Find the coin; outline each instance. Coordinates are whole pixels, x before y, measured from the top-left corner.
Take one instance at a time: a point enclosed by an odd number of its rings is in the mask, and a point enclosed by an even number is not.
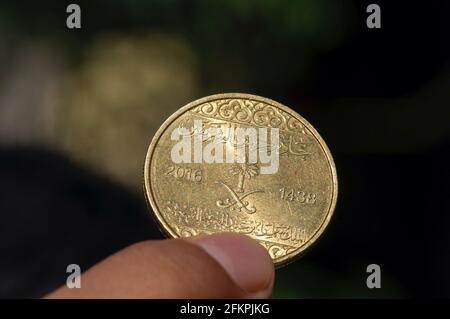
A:
[[[331,219],[337,199],[337,178],[335,166],[328,147],[314,128],[301,116],[286,106],[266,98],[242,93],[228,93],[209,96],[192,102],[181,108],[166,120],[156,133],[148,149],[144,169],[144,192],[159,225],[167,235],[176,238],[223,232],[234,232],[248,235],[266,248],[276,266],[285,265],[301,255],[321,236]]]

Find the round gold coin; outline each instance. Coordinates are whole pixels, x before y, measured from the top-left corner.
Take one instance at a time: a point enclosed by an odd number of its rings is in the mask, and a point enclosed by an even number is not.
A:
[[[249,94],[230,93],[209,96],[195,101],[181,108],[166,120],[156,133],[149,147],[144,168],[144,184],[146,197],[160,226],[166,234],[176,238],[221,232],[234,232],[248,235],[267,249],[276,266],[284,265],[299,256],[319,238],[329,223],[337,201],[337,175],[332,157],[324,141],[313,127],[301,116],[289,108],[269,99]]]

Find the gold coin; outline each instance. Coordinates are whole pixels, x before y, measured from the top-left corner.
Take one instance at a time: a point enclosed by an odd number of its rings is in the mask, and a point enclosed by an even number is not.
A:
[[[303,253],[320,237],[331,219],[337,199],[337,177],[334,162],[326,144],[314,128],[301,116],[289,108],[269,99],[249,94],[229,93],[209,96],[195,101],[181,108],[166,120],[156,133],[149,147],[144,168],[144,185],[146,197],[162,230],[167,234],[175,238],[222,232],[233,232],[245,234],[256,240],[267,249],[276,266],[287,264]]]

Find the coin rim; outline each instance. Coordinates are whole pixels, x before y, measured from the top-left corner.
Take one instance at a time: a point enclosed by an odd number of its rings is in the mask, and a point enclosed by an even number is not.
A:
[[[167,235],[173,238],[181,238],[171,228],[169,224],[164,219],[155,201],[150,179],[150,165],[155,148],[159,140],[170,124],[180,116],[189,110],[201,104],[221,99],[231,99],[235,98],[255,100],[277,107],[298,119],[314,136],[317,140],[325,153],[331,171],[333,192],[329,208],[327,214],[319,228],[307,242],[290,254],[273,261],[277,268],[284,266],[298,259],[315,244],[322,235],[329,224],[334,212],[336,205],[338,193],[338,182],[335,164],[330,151],[324,140],[312,125],[298,113],[290,108],[282,104],[271,99],[251,94],[241,93],[222,93],[207,96],[191,102],[179,109],[166,119],[156,132],[148,148],[144,165],[144,192],[146,200],[154,214],[150,214],[156,219],[159,228]]]

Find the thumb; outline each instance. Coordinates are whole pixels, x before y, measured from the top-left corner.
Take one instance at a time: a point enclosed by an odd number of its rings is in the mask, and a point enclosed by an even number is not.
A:
[[[50,298],[244,298],[266,298],[271,296],[274,279],[274,268],[272,260],[265,249],[255,241],[247,236],[229,233],[193,237],[187,240],[176,239],[153,241],[147,241],[135,244],[118,252],[99,263],[81,275],[81,289],[69,289],[65,285],[46,297]]]

